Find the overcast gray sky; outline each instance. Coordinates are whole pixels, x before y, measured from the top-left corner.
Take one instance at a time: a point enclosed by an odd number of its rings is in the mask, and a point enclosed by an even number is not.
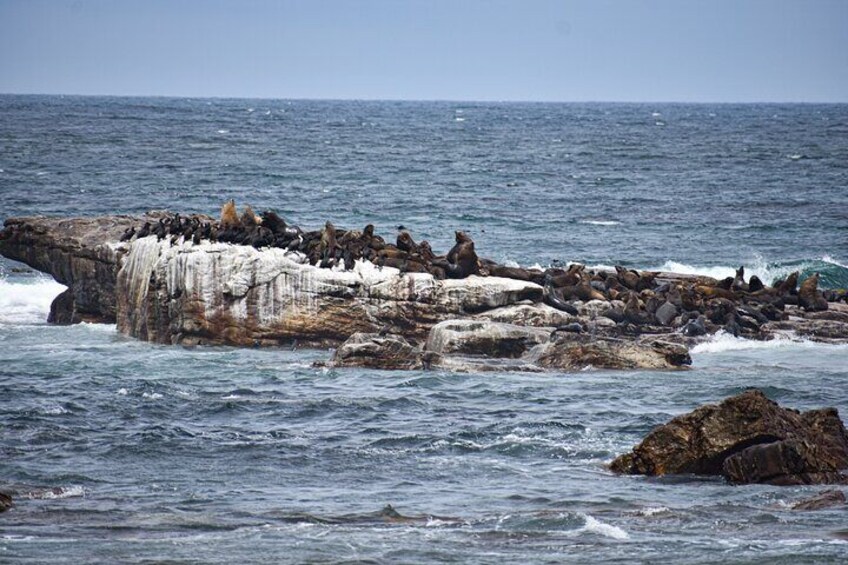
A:
[[[767,101],[848,102],[848,0],[578,0],[409,0],[0,0],[0,93],[24,93],[301,98],[593,101]]]

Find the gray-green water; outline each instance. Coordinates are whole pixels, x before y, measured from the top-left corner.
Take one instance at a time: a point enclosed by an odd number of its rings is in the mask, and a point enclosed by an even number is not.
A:
[[[614,476],[604,465],[673,416],[756,385],[780,403],[802,409],[833,405],[848,415],[848,348],[799,342],[750,343],[723,336],[693,351],[694,369],[676,373],[603,371],[551,374],[469,374],[324,369],[311,367],[326,351],[161,347],[125,338],[107,326],[50,327],[44,323],[50,301],[62,287],[3,261],[0,270],[0,488],[16,495],[17,507],[0,516],[0,562],[615,562],[844,562],[848,556],[846,511],[792,512],[786,504],[819,491],[814,487],[729,486],[700,476],[657,479]],[[720,274],[742,264],[767,279],[796,268],[822,271],[830,287],[848,285],[848,217],[844,202],[848,180],[848,113],[845,106],[560,105],[0,97],[0,192],[3,216],[31,214],[92,215],[162,208],[212,213],[229,196],[313,228],[329,218],[342,227],[375,223],[386,234],[400,223],[444,252],[457,228],[470,230],[482,255],[526,264],[571,260]],[[403,515],[436,516],[413,523],[387,524],[374,515],[389,503]]]

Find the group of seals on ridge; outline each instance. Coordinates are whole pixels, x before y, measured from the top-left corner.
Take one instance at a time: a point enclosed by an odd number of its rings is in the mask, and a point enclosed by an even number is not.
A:
[[[589,272],[581,265],[572,265],[563,274],[553,274],[550,269],[546,274],[545,289],[546,302],[550,305],[573,314],[578,314],[577,301],[586,302],[593,300],[607,301],[607,305],[597,309],[599,315],[611,319],[624,331],[636,333],[658,326],[679,328],[684,336],[700,336],[722,329],[735,336],[742,335],[754,336],[760,333],[761,326],[766,323],[785,319],[785,305],[797,305],[809,312],[828,310],[828,300],[846,300],[845,291],[818,291],[819,273],[807,277],[798,288],[799,272],[793,272],[786,279],[775,282],[774,286],[767,286],[755,275],[745,282],[744,267],[737,269],[736,276],[717,281],[704,277],[697,282],[676,280],[657,280],[660,273],[630,270],[617,265],[614,272]]]
[[[347,270],[352,269],[356,260],[365,259],[377,265],[394,267],[404,272],[416,272],[429,273],[438,279],[451,278],[463,278],[475,274],[481,274],[481,263],[475,251],[473,240],[465,232],[456,231],[456,243],[446,255],[436,255],[427,241],[415,242],[407,230],[401,228],[393,245],[374,233],[374,225],[368,223],[362,231],[337,229],[329,220],[321,230],[305,231],[297,226],[289,226],[282,217],[270,210],[257,215],[248,205],[239,216],[234,201],[230,200],[223,205],[219,221],[203,216],[166,215],[155,221],[147,221],[137,231],[133,225],[123,233],[121,242],[155,235],[159,241],[169,237],[172,244],[181,240],[198,244],[205,240],[252,246],[256,248],[273,247],[303,253],[311,264],[326,268],[341,266]],[[486,265],[497,265],[493,262],[486,261]]]
[[[532,269],[506,266],[478,256],[472,238],[460,230],[455,233],[456,243],[446,255],[436,255],[427,241],[415,242],[411,234],[401,225],[394,245],[375,234],[373,224],[368,224],[362,231],[338,229],[329,220],[321,230],[306,231],[288,223],[272,210],[257,214],[247,205],[240,216],[233,200],[224,203],[218,222],[206,216],[167,215],[154,222],[147,221],[137,232],[133,226],[125,232],[122,241],[154,235],[160,240],[169,237],[173,244],[180,239],[198,244],[205,240],[252,246],[256,248],[276,247],[304,254],[312,266],[352,269],[356,260],[367,260],[378,266],[396,267],[402,272],[429,273],[438,279],[466,277],[472,275],[504,277],[537,283],[544,288],[544,302],[555,308],[576,316],[581,302],[602,301],[608,303],[595,310],[625,331],[640,332],[654,326],[679,327],[684,335],[695,336],[723,329],[734,335],[758,333],[761,324],[783,319],[785,304],[797,305],[807,311],[828,310],[828,300],[846,300],[845,292],[818,291],[819,273],[803,280],[799,288],[799,273],[795,272],[769,286],[754,275],[746,282],[744,267],[738,269],[735,276],[719,281],[703,277],[698,281],[658,280],[658,273],[615,267],[615,272],[587,270],[583,265],[573,264],[566,268]]]

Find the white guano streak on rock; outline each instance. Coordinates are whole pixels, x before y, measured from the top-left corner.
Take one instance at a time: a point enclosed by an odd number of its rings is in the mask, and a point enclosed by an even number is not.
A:
[[[134,241],[130,246],[129,254],[125,259],[121,270],[125,272],[128,298],[127,303],[131,307],[131,311],[126,313],[128,317],[133,317],[139,313],[146,312],[146,303],[148,294],[150,277],[157,265],[161,252],[162,246],[154,235]]]

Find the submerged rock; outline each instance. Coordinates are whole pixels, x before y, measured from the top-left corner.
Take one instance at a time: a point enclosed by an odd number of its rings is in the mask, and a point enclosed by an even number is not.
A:
[[[11,496],[5,493],[0,492],[0,513],[4,512],[8,510],[14,506],[14,504]]]
[[[609,468],[618,473],[657,475],[688,473],[710,475],[721,475],[736,484],[761,483],[780,485],[799,484],[842,483],[848,481],[842,470],[848,468],[848,436],[835,408],[814,410],[803,413],[780,407],[758,390],[751,390],[725,400],[717,405],[706,405],[656,428],[631,452],[614,459]]]
[[[845,506],[848,502],[844,493],[842,490],[833,489],[831,490],[826,490],[814,496],[800,500],[792,504],[790,509],[801,511],[813,511],[842,506]]]

